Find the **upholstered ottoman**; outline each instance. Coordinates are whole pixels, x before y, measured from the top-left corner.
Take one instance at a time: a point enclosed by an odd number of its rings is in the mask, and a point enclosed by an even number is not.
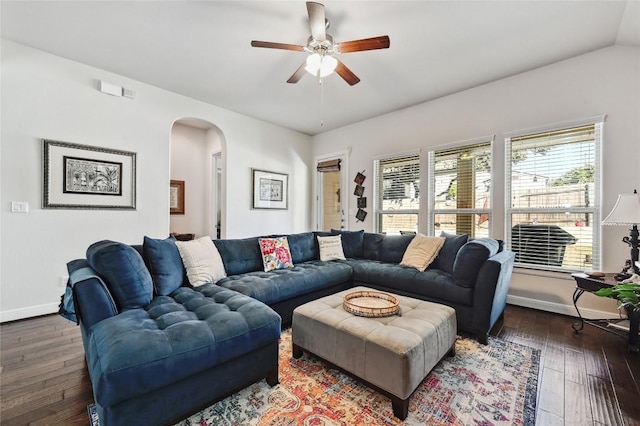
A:
[[[318,356],[352,374],[391,398],[394,414],[403,421],[408,413],[409,398],[434,366],[447,354],[454,355],[457,329],[455,311],[450,307],[407,297],[399,296],[400,312],[396,315],[379,318],[370,318],[353,315],[343,309],[343,296],[349,292],[371,290],[365,287],[356,287],[299,306],[293,311],[292,330],[293,356],[298,359],[305,350]]]

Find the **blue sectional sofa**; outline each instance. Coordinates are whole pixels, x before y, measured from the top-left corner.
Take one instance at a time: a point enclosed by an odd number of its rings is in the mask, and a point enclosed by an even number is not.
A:
[[[467,235],[441,235],[447,238],[435,261],[423,272],[399,264],[414,235],[386,235],[361,231],[335,231],[331,232],[307,232],[287,236],[294,264],[293,268],[264,272],[258,237],[232,240],[214,240],[229,275],[216,283],[220,286],[234,290],[264,302],[281,315],[284,324],[290,323],[295,307],[317,298],[359,285],[447,305],[455,308],[459,330],[472,336],[482,343],[487,343],[487,334],[503,314],[514,263],[515,253],[504,249],[503,241],[487,238],[469,239]],[[341,234],[346,261],[319,261],[319,249],[315,237]]]
[[[309,232],[287,235],[294,267],[265,272],[258,238],[213,240],[228,275],[216,282],[194,287],[190,285],[173,239],[156,240],[145,237],[144,244],[134,246],[103,240],[89,247],[86,258],[69,262],[68,266],[75,310],[80,326],[97,409],[102,425],[134,424],[166,424],[184,417],[264,377],[271,386],[277,384],[278,342],[281,326],[290,323],[294,308],[311,300],[359,285],[448,305],[455,309],[459,329],[486,343],[488,333],[503,313],[515,255],[502,247],[501,241],[448,235],[434,262],[423,272],[399,264],[413,236],[395,236],[362,232],[334,231],[330,233]],[[320,261],[317,237],[340,233],[346,260]]]

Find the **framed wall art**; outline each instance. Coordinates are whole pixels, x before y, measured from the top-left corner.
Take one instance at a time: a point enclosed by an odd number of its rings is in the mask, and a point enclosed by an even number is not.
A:
[[[170,214],[185,214],[185,182],[182,180],[170,180]]]
[[[252,169],[253,195],[252,209],[288,209],[288,175],[285,174],[255,169]]]
[[[43,139],[43,208],[78,209],[109,209],[136,210],[136,153],[131,152]]]

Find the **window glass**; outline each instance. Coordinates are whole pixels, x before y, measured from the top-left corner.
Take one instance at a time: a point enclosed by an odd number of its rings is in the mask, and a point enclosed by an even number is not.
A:
[[[429,232],[436,235],[443,231],[454,234],[468,234],[474,237],[489,237],[491,226],[491,142],[487,142],[470,144],[448,149],[437,150],[429,152]]]
[[[389,234],[414,233],[418,231],[419,192],[420,176],[419,154],[409,154],[407,155],[400,155],[384,159],[375,160],[374,164],[375,172],[375,206],[376,214],[375,227],[376,231]]]
[[[508,138],[506,142],[507,152],[507,192],[509,199],[506,211],[508,243],[516,253],[516,263],[521,266],[548,269],[582,270],[599,268],[599,205],[600,201],[599,186],[599,150],[601,134],[601,123]]]

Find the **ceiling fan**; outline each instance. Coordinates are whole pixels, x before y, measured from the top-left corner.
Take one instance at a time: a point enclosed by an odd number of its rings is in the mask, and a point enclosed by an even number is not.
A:
[[[311,33],[306,46],[253,40],[250,45],[255,47],[279,49],[305,52],[309,54],[306,60],[286,82],[291,83],[297,83],[307,71],[320,79],[335,71],[341,77],[350,85],[356,85],[360,80],[347,66],[334,56],[337,54],[389,48],[390,40],[387,35],[338,43],[334,43],[332,36],[325,32],[329,27],[329,22],[325,17],[324,5],[316,2],[306,2]]]

